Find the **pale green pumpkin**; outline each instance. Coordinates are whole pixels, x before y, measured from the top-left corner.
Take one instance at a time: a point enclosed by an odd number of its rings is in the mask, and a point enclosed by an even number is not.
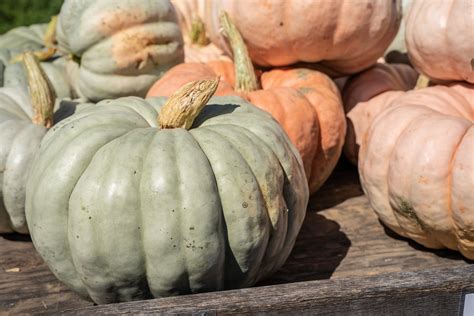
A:
[[[28,86],[27,77],[20,62],[11,62],[24,52],[29,51],[33,51],[39,53],[47,50],[46,46],[53,45],[47,41],[52,41],[48,35],[48,29],[53,27],[55,22],[53,17],[51,24],[37,24],[26,27],[18,27],[0,36],[0,87],[13,87],[22,86],[26,91]],[[73,94],[66,71],[66,58],[52,55],[40,64],[51,82],[58,98],[72,98]]]
[[[33,98],[30,98],[27,86],[19,85],[0,88],[0,233],[13,232],[28,233],[25,217],[25,188],[28,172],[34,156],[38,150],[41,141],[52,122],[56,122],[69,115],[74,111],[74,104],[65,102],[60,106],[58,102],[54,111],[55,95],[33,55],[29,54],[27,59],[28,77]]]
[[[44,138],[30,175],[27,188],[27,218],[34,245],[55,275],[78,293],[99,303],[107,303],[251,286],[280,267],[289,255],[304,218],[308,199],[308,189],[301,158],[282,129],[270,115],[237,97],[213,97],[193,122],[176,123],[176,109],[186,111],[188,104],[168,102],[163,98],[145,99],[128,97],[99,103],[64,120],[53,127]],[[200,99],[191,93],[188,100]],[[177,105],[171,113],[164,110]]]
[[[34,24],[30,26],[23,26],[15,28],[9,31],[4,34],[0,35],[0,49],[8,48],[13,49],[27,49],[36,50],[41,49],[44,45],[43,41],[43,37],[47,28],[47,24]]]
[[[15,54],[30,50],[38,50],[44,48],[43,37],[47,28],[47,24],[36,24],[26,27],[24,26],[15,28],[0,36],[0,87],[4,86],[5,83],[4,72],[12,57],[12,50]]]
[[[124,96],[145,96],[150,86],[168,69],[184,60],[184,52],[182,35],[177,20],[176,14],[169,0],[84,0],[82,1],[65,1],[60,11],[56,33],[59,49],[65,54],[69,54],[74,57],[68,61],[67,71],[77,96],[92,101],[116,98]]]

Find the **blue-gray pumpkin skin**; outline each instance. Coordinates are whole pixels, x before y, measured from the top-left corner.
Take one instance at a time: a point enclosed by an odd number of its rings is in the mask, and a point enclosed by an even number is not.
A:
[[[282,129],[271,116],[237,97],[213,97],[195,121],[191,129],[160,129],[156,121],[164,102],[163,98],[140,99],[134,96],[104,102],[83,110],[55,125],[43,139],[28,180],[26,208],[28,223],[34,245],[56,276],[79,294],[98,303],[108,303],[251,286],[281,267],[291,251],[305,215],[308,199],[308,189],[301,158]]]

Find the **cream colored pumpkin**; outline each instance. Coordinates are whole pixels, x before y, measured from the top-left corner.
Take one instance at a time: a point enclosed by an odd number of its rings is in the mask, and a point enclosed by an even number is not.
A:
[[[446,248],[458,250],[467,258],[474,259],[474,159],[474,86],[465,84],[447,86],[438,86],[406,92],[387,92],[365,103],[361,103],[348,115],[350,117],[388,96],[384,107],[374,119],[368,129],[358,129],[355,124],[357,138],[360,148],[358,167],[363,188],[381,221],[400,235],[410,238],[429,248]],[[352,122],[357,125],[357,119]]]
[[[440,80],[453,80],[474,83],[474,2],[470,0],[418,0],[413,2],[406,18],[406,32],[405,36],[408,53],[411,62],[419,72],[433,79]]]

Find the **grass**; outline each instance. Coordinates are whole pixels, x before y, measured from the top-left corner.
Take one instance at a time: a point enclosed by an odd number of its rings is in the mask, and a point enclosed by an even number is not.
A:
[[[38,23],[44,23],[49,22],[51,16],[59,13],[63,0],[0,0],[0,35],[15,27],[21,26],[25,26]]]

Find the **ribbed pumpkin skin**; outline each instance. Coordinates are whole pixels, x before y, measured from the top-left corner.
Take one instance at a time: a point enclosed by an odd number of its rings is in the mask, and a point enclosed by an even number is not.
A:
[[[445,0],[441,1],[423,0],[416,0],[410,7],[406,21],[406,33],[405,37],[408,54],[411,62],[419,72],[424,74],[433,79],[440,80],[456,80],[474,83],[473,59],[474,55],[474,42],[472,38],[472,31],[474,27],[474,3],[470,0]]]
[[[134,0],[86,0],[84,1],[66,1],[62,6],[58,21],[57,32],[57,38],[60,49],[68,53],[73,53],[81,58],[80,65],[73,61],[69,61],[68,72],[77,95],[88,100],[94,101],[131,95],[144,96],[151,85],[167,70],[174,65],[183,61],[184,57],[182,36],[176,18],[175,12],[169,0]]]
[[[193,22],[197,19],[204,21],[203,18],[205,15],[205,2],[198,0],[171,0],[172,3],[175,9],[182,32],[184,40],[185,62],[203,62],[203,63],[214,60],[230,60],[228,56],[226,56],[222,50],[212,43],[202,46],[197,44],[193,44],[190,36],[192,29]]]
[[[45,127],[31,123],[33,112],[27,92],[21,88],[8,87],[0,89],[0,233],[17,231],[15,232],[28,233],[24,212],[26,177],[34,155],[39,147],[40,142],[46,131]]]
[[[301,154],[309,184],[310,193],[317,191],[333,170],[341,154],[344,140],[346,126],[342,104],[337,87],[331,79],[322,73],[302,68],[288,69],[275,69],[261,74],[260,78],[262,89],[246,93],[241,93],[234,91],[234,63],[221,61],[215,61],[204,64],[192,63],[181,64],[174,67],[152,86],[147,96],[168,96],[179,87],[188,82],[203,78],[212,78],[218,75],[222,76],[216,95],[239,95],[258,107],[270,113],[278,121]]]
[[[447,248],[458,250],[467,258],[474,259],[474,198],[472,191],[474,184],[474,161],[473,157],[474,139],[474,86],[458,84],[449,87],[438,86],[407,92],[391,92],[399,94],[375,117],[366,135],[360,136],[359,172],[363,188],[381,221],[399,234],[412,239],[429,248]],[[365,106],[371,106],[369,101]]]
[[[401,1],[358,0],[356,6],[353,0],[300,0],[296,1],[280,0],[265,1],[259,0],[209,0],[206,4],[206,25],[213,43],[222,48],[227,48],[227,43],[220,33],[219,14],[223,9],[228,12],[244,39],[253,62],[262,66],[284,66],[300,62],[321,62],[332,69],[344,74],[356,73],[376,63],[377,58],[381,57],[397,33],[401,18]]]
[[[28,233],[25,217],[25,189],[28,172],[35,154],[38,150],[41,140],[46,132],[46,127],[32,123],[32,119],[34,115],[33,110],[26,87],[19,86],[17,87],[6,87],[0,88],[0,233],[15,232],[24,233]],[[72,114],[74,108],[74,104],[64,103],[59,111],[59,103],[53,120],[58,121]]]
[[[407,91],[413,89],[417,83],[418,74],[414,69],[407,65],[401,64],[392,64],[378,63],[373,67],[349,79],[344,86],[342,96],[345,113],[348,113],[361,102],[365,102],[387,91]],[[347,121],[347,131],[343,150],[345,155],[353,164],[357,165],[359,147],[356,142],[356,137],[353,124],[350,120],[358,120],[357,125],[360,130],[366,130],[375,116],[385,106],[385,102],[371,102],[372,108],[364,107],[364,112],[358,112],[360,115],[353,114]],[[385,100],[380,97],[380,101]]]
[[[236,97],[214,97],[200,114],[190,130],[180,129],[159,130],[156,118],[165,99],[159,98],[143,99],[130,97],[98,103],[57,124],[45,137],[29,178],[27,193],[27,218],[34,245],[57,277],[79,293],[99,303],[106,303],[250,286],[282,266],[291,250],[304,217],[308,199],[308,189],[300,156],[278,124],[266,113]]]

